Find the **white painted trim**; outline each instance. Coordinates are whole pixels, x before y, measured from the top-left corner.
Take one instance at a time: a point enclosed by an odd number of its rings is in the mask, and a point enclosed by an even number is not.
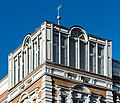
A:
[[[53,24],[51,22],[51,62],[53,62],[53,34],[54,36],[53,31]]]
[[[59,31],[59,64],[61,64],[61,33]]]
[[[98,43],[96,43],[96,74],[98,74]]]

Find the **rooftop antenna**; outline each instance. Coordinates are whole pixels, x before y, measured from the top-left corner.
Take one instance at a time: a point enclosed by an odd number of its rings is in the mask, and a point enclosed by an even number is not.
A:
[[[61,16],[60,15],[60,11],[62,7],[62,2],[60,5],[59,4],[57,8],[58,14],[57,18],[58,22],[58,25],[60,25]]]

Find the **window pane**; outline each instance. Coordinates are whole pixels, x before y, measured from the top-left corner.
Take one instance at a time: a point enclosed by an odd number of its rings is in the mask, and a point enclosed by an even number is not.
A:
[[[77,62],[76,61],[76,53],[77,55],[76,50],[77,52],[76,48],[76,44],[74,39],[70,38],[70,44],[68,45],[70,45],[69,49],[69,53],[70,57],[69,56],[70,61],[68,62],[70,62],[70,66],[73,67],[75,67]]]
[[[20,56],[18,56],[18,83],[20,80]]]
[[[16,71],[17,67],[16,69],[17,64],[17,60],[15,58],[14,61],[14,86],[16,83]]]
[[[78,103],[78,100],[77,99],[73,99],[73,103]]]
[[[41,60],[40,55],[40,45],[41,47],[40,42],[40,38],[38,41],[38,65],[40,65],[40,58]]]
[[[61,64],[65,65],[65,48],[61,48]]]
[[[84,102],[80,100],[75,98],[74,100],[73,98],[73,103],[82,103]]]
[[[54,51],[53,55],[54,57],[53,56],[53,61],[56,62],[56,46],[53,46],[53,53]]]
[[[22,59],[23,57],[22,62],[22,78],[24,78],[24,51],[22,55],[23,55]]]
[[[63,34],[61,37],[61,64],[66,65],[67,63],[67,39]]]
[[[51,40],[51,33],[50,29],[47,29],[47,40]]]
[[[80,103],[84,103],[81,101],[77,102]]]
[[[98,56],[102,56],[103,54],[104,47],[102,45],[98,45]]]
[[[98,47],[98,74],[104,74],[104,46],[99,44]]]
[[[62,95],[61,99],[61,103],[66,103],[66,97],[63,97]]]
[[[47,41],[47,59],[51,60],[49,59],[51,59],[51,42],[49,41]]]
[[[90,72],[95,73],[96,73],[96,47],[95,43],[91,42],[90,43]]]
[[[59,56],[58,51],[59,53],[59,39],[57,34],[54,34],[53,37],[53,62],[59,63],[58,62]]]
[[[29,47],[27,52],[28,52],[27,58],[28,60],[27,59],[28,65],[27,63],[28,69],[27,67],[28,71],[28,75],[29,73],[29,58],[30,60],[29,56],[29,52],[30,50]]]
[[[84,43],[81,41],[80,42],[80,69],[85,70],[85,62],[86,62],[85,58],[86,54],[85,47]]]

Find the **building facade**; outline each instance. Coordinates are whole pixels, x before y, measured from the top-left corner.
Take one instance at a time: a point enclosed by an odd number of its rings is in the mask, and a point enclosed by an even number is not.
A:
[[[27,34],[23,41],[23,42],[14,52],[9,54],[8,59],[8,75],[0,81],[0,102],[3,103],[119,103],[119,89],[120,85],[119,80],[119,76],[120,76],[118,72],[120,68],[120,64],[118,61],[112,60],[112,41],[110,40],[95,36],[88,33],[81,27],[76,25],[69,28],[58,25],[51,22],[44,21],[38,29],[37,28],[35,32]]]

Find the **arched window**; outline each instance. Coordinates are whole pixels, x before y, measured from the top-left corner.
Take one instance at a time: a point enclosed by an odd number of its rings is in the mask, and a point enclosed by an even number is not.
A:
[[[70,36],[69,45],[69,52],[70,50],[69,57],[69,63],[71,67],[74,67],[79,69],[86,70],[87,66],[87,51],[88,53],[87,46],[88,38],[86,33],[81,27],[75,26],[76,27],[72,27],[69,32]]]
[[[23,92],[25,93],[22,93],[19,99],[19,102],[17,103],[31,103],[30,99],[29,98],[29,94],[27,92]]]
[[[28,74],[31,72],[31,63],[30,63],[32,56],[31,58],[32,54],[31,56],[32,52],[31,47],[31,35],[27,35],[24,39],[23,41],[22,48],[23,53],[22,54],[22,70],[23,78]]]
[[[75,103],[89,103],[90,102],[89,99],[90,101],[89,95],[92,93],[90,91],[86,86],[82,85],[75,85],[72,89],[73,93],[72,91],[72,102]]]

